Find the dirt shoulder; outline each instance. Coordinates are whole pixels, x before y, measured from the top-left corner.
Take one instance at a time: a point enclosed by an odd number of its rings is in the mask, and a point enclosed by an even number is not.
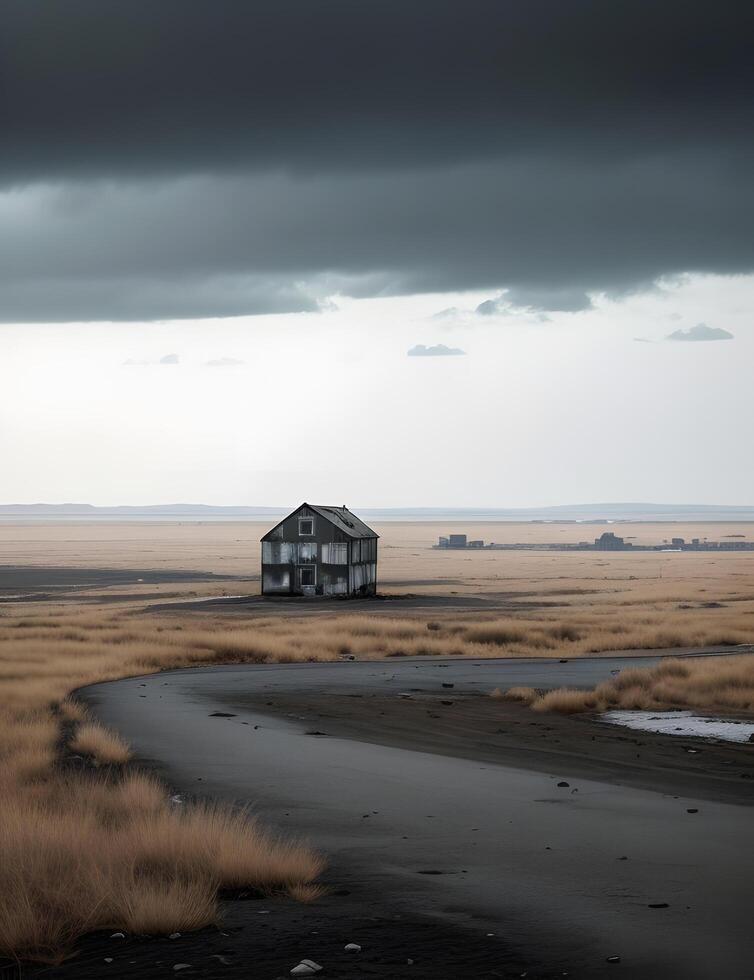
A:
[[[246,703],[255,710],[295,716],[311,724],[313,730],[367,742],[388,745],[548,773],[568,771],[580,777],[664,793],[741,804],[754,804],[754,746],[629,731],[585,716],[540,715],[519,704],[499,701],[480,695],[456,695],[450,690],[441,694],[407,691],[408,697],[367,693],[362,696],[321,691],[291,694],[275,692],[274,696],[235,694],[233,704]]]
[[[105,976],[119,980],[164,980],[175,975],[216,980],[284,980],[301,960],[308,957],[322,966],[322,977],[352,980],[380,977],[386,980],[457,980],[467,977],[512,980],[525,975],[534,980],[556,980],[567,970],[567,962],[543,965],[535,952],[525,956],[502,937],[434,917],[424,916],[409,907],[385,901],[379,892],[379,882],[341,873],[331,883],[330,893],[309,906],[286,898],[253,896],[225,902],[219,926],[170,938],[130,935],[114,939],[111,932],[93,934],[78,942],[73,956],[57,966],[7,963],[0,962],[0,978],[48,980],[101,980]],[[351,942],[362,948],[357,952],[344,949]]]

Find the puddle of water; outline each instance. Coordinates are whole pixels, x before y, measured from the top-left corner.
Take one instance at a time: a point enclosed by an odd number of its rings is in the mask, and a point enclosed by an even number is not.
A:
[[[601,714],[602,720],[634,729],[687,737],[716,738],[736,742],[747,742],[754,733],[754,722],[739,721],[696,715],[689,711],[656,712],[643,711],[616,710]]]

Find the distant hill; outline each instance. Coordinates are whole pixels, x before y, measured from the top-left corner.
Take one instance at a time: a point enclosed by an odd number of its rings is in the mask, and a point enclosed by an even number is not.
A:
[[[16,504],[0,505],[0,516],[63,516],[67,517],[138,516],[261,516],[274,515],[287,512],[285,508],[275,507],[219,506],[199,504],[129,505],[102,507],[89,504],[76,504],[72,503],[56,504]]]
[[[363,508],[356,506],[350,508],[365,518],[379,520],[430,520],[434,519],[483,520],[558,521],[754,521],[754,505],[665,504],[625,502],[563,505],[533,508],[463,508],[451,507]],[[73,503],[55,504],[0,504],[0,517],[88,519],[105,518],[162,518],[167,519],[268,518],[288,513],[295,506],[219,506],[200,504],[125,505],[109,507]]]

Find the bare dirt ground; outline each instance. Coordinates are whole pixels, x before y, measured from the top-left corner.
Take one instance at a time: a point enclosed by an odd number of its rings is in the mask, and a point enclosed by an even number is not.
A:
[[[754,750],[731,743],[710,741],[701,746],[693,740],[633,732],[594,719],[534,714],[523,705],[455,692],[416,691],[409,699],[383,693],[370,693],[367,707],[359,697],[328,692],[274,693],[274,712],[303,720],[309,728],[352,739],[399,746],[543,772],[567,771],[582,777],[669,794],[754,806]],[[236,696],[233,703],[245,703],[259,711],[269,710],[268,695]]]

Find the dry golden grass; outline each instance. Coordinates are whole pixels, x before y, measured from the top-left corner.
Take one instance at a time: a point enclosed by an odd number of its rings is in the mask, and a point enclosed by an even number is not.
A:
[[[529,704],[532,709],[540,712],[553,711],[565,714],[578,713],[596,708],[596,701],[591,701],[587,692],[574,689],[562,688],[550,692],[532,700]],[[586,706],[591,702],[591,708]]]
[[[299,902],[306,903],[312,902],[324,896],[328,893],[328,889],[324,886],[319,884],[294,884],[288,890],[288,894],[295,900]]]
[[[199,928],[217,919],[217,889],[242,887],[268,891],[293,891],[304,888],[321,872],[322,861],[299,843],[279,841],[263,830],[244,812],[206,803],[188,807],[170,807],[158,782],[137,774],[117,783],[96,779],[82,786],[82,780],[55,776],[23,792],[0,797],[0,950],[53,961],[82,932],[116,927],[143,934]]]
[[[745,713],[754,713],[754,655],[684,659],[668,659],[655,666],[625,670],[621,674],[589,691],[558,689],[529,702],[534,710],[573,713],[588,711],[603,711],[617,708],[643,710],[678,708]]]
[[[503,691],[498,688],[494,689],[490,696],[496,699],[513,701],[528,705],[531,705],[539,696],[538,692],[534,689],[530,687],[520,686],[516,686]]]
[[[66,698],[58,705],[58,712],[59,716],[63,721],[70,722],[80,722],[85,720],[88,716],[84,707],[78,702],[70,698]]]
[[[120,736],[104,727],[97,722],[91,721],[78,726],[75,736],[69,743],[72,750],[81,754],[91,756],[96,763],[101,765],[124,764],[131,758],[130,747]]]

